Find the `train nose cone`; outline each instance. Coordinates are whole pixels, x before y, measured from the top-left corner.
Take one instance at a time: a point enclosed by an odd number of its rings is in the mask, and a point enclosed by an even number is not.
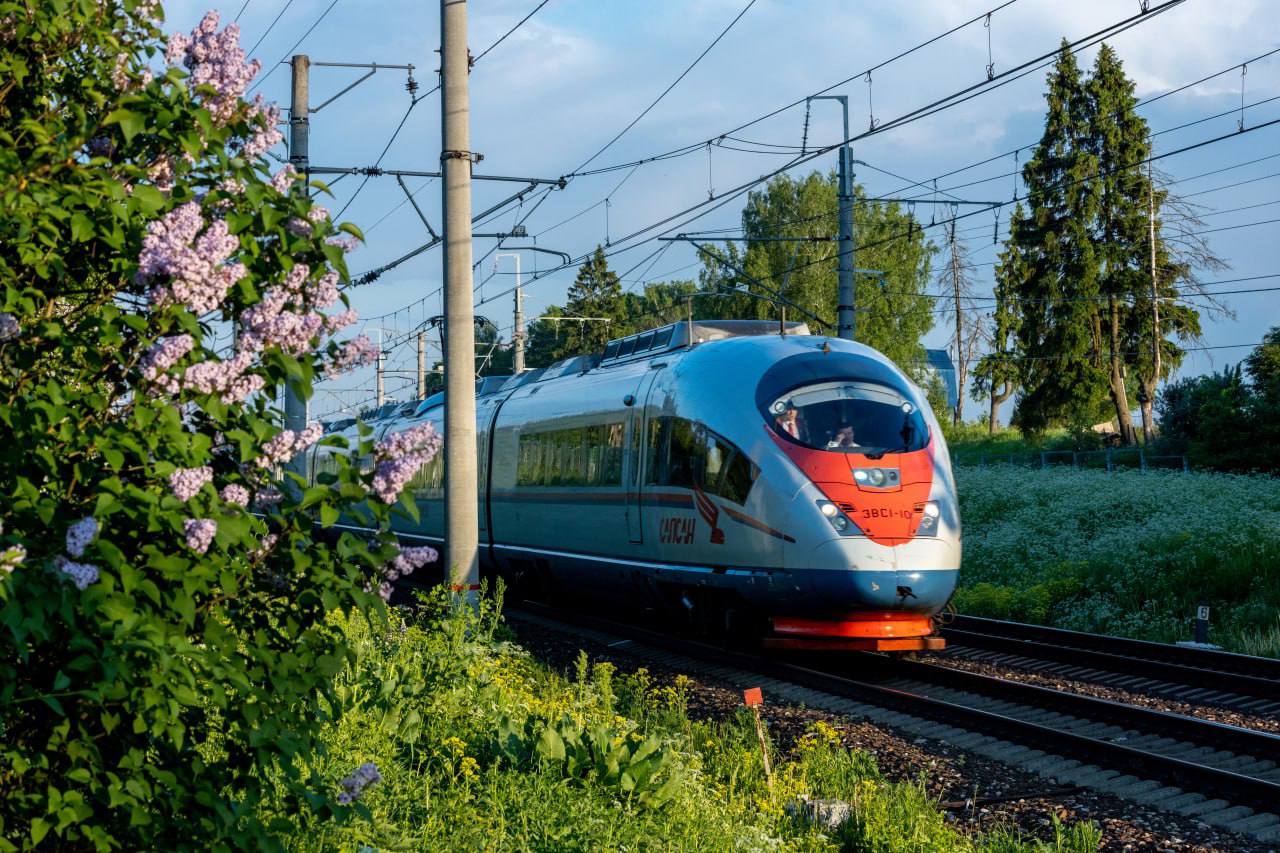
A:
[[[954,544],[937,542],[907,547],[890,547],[878,546],[861,537],[845,537],[821,543],[812,553],[813,598],[827,607],[891,611],[898,610],[931,614],[938,612],[950,598],[957,580],[958,549]]]

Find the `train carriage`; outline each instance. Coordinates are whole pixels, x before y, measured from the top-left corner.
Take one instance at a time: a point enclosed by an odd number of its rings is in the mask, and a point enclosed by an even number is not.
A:
[[[960,558],[960,528],[953,476],[940,430],[919,388],[881,354],[861,344],[807,334],[805,326],[752,321],[682,322],[609,343],[603,355],[575,357],[517,377],[489,377],[477,389],[480,522],[482,568],[550,588],[683,611],[709,625],[763,628],[774,645],[905,650],[938,647],[931,621],[954,590]],[[396,520],[397,533],[408,540],[443,541],[443,463],[441,454],[417,474],[410,484],[420,521]],[[429,420],[443,430],[444,396],[438,395],[374,425],[379,436]],[[312,472],[323,470],[332,448],[316,449]]]

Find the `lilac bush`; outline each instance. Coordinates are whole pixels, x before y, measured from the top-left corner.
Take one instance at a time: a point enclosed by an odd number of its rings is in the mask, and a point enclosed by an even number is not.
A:
[[[366,807],[357,800],[377,770],[358,769],[338,803],[334,779],[315,779],[321,727],[342,707],[333,679],[355,660],[335,611],[383,614],[387,586],[437,557],[430,548],[400,548],[388,528],[403,483],[440,447],[430,432],[351,450],[378,458],[373,471],[340,462],[313,485],[285,471],[282,463],[324,439],[319,424],[285,431],[277,401],[287,382],[336,374],[372,360],[377,351],[366,338],[338,339],[357,319],[342,294],[348,278],[345,256],[361,235],[310,199],[324,190],[286,166],[274,172],[262,155],[281,141],[276,106],[244,96],[260,66],[240,49],[237,28],[210,12],[192,32],[165,36],[156,0],[71,0],[62,4],[0,0],[0,426],[7,438],[0,454],[0,851],[42,846],[60,849],[276,849],[296,816],[342,821]],[[383,532],[370,539],[335,533],[342,514]],[[216,333],[235,324],[239,331],[230,350],[215,347]],[[258,806],[266,800],[276,807],[269,825]]]

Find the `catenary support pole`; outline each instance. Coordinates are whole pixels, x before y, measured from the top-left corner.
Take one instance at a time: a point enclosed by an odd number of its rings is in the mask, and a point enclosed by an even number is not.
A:
[[[848,340],[854,340],[856,331],[855,324],[856,294],[853,231],[853,164],[852,149],[847,143],[838,148],[838,252],[837,337]],[[811,97],[810,100],[835,100],[842,106],[844,139],[850,139],[847,95],[824,95]]]
[[[426,398],[426,330],[421,330],[417,336],[417,369],[416,382],[417,399],[421,400]]]
[[[380,345],[377,355],[375,371],[376,373],[376,406],[381,407],[385,402],[385,354]]]
[[[296,55],[291,58],[292,79],[289,126],[290,130],[289,159],[295,169],[307,179],[309,160],[309,57],[305,55]],[[301,433],[307,423],[309,389],[294,379],[286,384],[285,401],[285,428]],[[305,471],[305,454],[299,454],[287,464],[288,469],[302,475]]]
[[[513,337],[514,343],[513,366],[513,373],[519,376],[525,369],[525,341],[523,307],[523,296],[521,282],[520,256],[518,254],[514,256],[516,266],[514,292],[514,318]]]
[[[442,185],[444,224],[445,339],[445,479],[446,517],[444,550],[451,590],[473,603],[479,589],[477,459],[474,368],[475,362],[473,284],[472,279],[471,170],[475,159],[469,145],[469,53],[467,43],[467,5],[465,0],[441,0]]]

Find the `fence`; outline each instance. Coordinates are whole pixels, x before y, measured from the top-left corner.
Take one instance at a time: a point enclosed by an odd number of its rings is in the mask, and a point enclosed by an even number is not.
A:
[[[1074,469],[1104,469],[1109,473],[1119,469],[1137,469],[1143,473],[1150,468],[1190,471],[1189,459],[1184,455],[1161,455],[1147,454],[1143,448],[1110,448],[1096,451],[1048,451],[994,455],[980,455],[978,462],[979,467],[985,467],[989,464],[1009,464],[1044,469],[1052,467],[1070,467]],[[955,459],[956,464],[967,464],[970,460]]]

